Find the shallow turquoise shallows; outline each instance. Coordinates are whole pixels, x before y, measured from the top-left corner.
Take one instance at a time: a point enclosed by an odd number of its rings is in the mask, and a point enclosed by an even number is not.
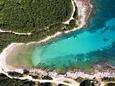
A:
[[[96,23],[92,25],[91,24],[90,28],[86,28],[90,30],[82,30],[79,32],[77,32],[77,31],[72,34],[62,36],[55,39],[49,43],[41,45],[38,45],[33,52],[32,59],[34,65],[37,66],[43,65],[43,66],[59,68],[75,66],[76,68],[80,68],[83,69],[88,68],[92,65],[94,64],[98,64],[102,62],[113,65],[115,64],[115,54],[113,54],[115,51],[115,46],[114,48],[115,40],[115,16],[113,15],[109,15],[112,17],[107,17],[105,16],[101,17],[102,15],[105,11],[108,12],[107,10],[101,11],[100,9],[99,13],[97,10],[97,16],[90,19],[90,23]],[[103,6],[104,7],[106,6],[104,5],[110,2],[107,0]],[[96,5],[98,6],[103,4],[99,4],[99,0],[97,0],[98,3]],[[102,21],[97,19],[100,17],[101,18],[102,18]],[[100,24],[101,25],[97,25],[99,24],[98,22],[99,20]],[[112,12],[113,10],[111,9],[110,11]],[[105,0],[100,0],[103,1]],[[104,13],[103,15],[105,15]],[[96,24],[97,26],[95,26]],[[109,55],[108,53],[109,51]],[[107,56],[104,56],[105,55]]]

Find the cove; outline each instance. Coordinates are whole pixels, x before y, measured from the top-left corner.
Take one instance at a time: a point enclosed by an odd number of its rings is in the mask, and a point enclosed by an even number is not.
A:
[[[88,30],[84,30],[79,33],[77,31],[72,34],[68,35],[64,35],[64,37],[61,37],[49,43],[41,45],[39,45],[33,50],[32,59],[34,66],[52,68],[50,67],[57,68],[65,68],[72,67],[80,69],[88,69],[94,64],[98,64],[104,61],[105,63],[113,65],[115,64],[115,55],[113,55],[115,47],[113,46],[115,43],[115,15],[113,12],[115,11],[113,5],[111,4],[112,5],[108,8],[107,4],[112,2],[111,1],[113,0],[98,0],[95,2],[98,7],[100,7],[101,8],[96,8],[95,12],[97,12],[89,21],[91,25],[89,26]],[[106,52],[110,51],[110,53],[109,54]],[[107,54],[107,56],[104,56],[104,54]],[[111,3],[115,3],[115,1],[114,1]],[[105,1],[104,2],[104,3],[101,2]],[[101,7],[102,5],[103,9]],[[98,9],[100,10],[97,10]]]

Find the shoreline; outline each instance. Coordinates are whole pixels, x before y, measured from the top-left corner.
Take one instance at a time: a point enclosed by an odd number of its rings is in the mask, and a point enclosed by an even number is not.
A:
[[[3,51],[0,55],[0,72],[3,72],[3,70],[7,72],[8,71],[9,71],[11,70],[7,68],[9,67],[14,68],[12,67],[8,65],[7,66],[6,59],[7,55],[11,52],[13,48],[19,45],[22,45],[24,43],[13,43],[9,45],[3,50]],[[21,72],[23,71],[19,71],[17,72]],[[17,68],[16,71],[18,70]]]
[[[77,8],[81,10],[78,10],[78,14],[80,21],[81,28],[82,27],[86,27],[87,26],[87,22],[89,18],[93,8],[93,5],[92,5],[90,0],[74,0],[74,2],[76,5],[76,7],[79,7]],[[83,21],[85,22],[82,22]]]
[[[66,73],[63,75],[61,75],[55,72],[49,72],[47,73],[46,71],[39,69],[32,69],[34,70],[30,70],[30,72],[39,72],[41,74],[48,75],[52,77],[61,77],[59,76],[64,77],[69,77],[73,78],[78,77],[91,78],[98,77],[96,78],[102,77],[106,77],[104,76],[111,77],[115,77],[115,73],[103,72],[94,72],[94,74],[87,74],[84,72],[75,72],[71,71]],[[46,38],[38,42],[34,41],[36,42],[30,42],[26,44],[24,43],[12,43],[8,45],[5,49],[3,49],[2,53],[0,55],[0,72],[4,73],[4,70],[6,74],[8,71],[15,71],[21,73],[23,73],[23,69],[19,69],[11,70],[7,68],[8,66],[5,62],[5,60],[11,48],[12,49],[15,47],[13,46],[24,45],[22,44],[27,45],[29,45],[34,43],[36,44],[40,43],[45,42],[53,38],[55,38],[55,37],[60,35],[63,34],[62,32],[57,32],[57,33],[51,36],[49,36]],[[82,8],[82,13],[81,11],[77,12],[79,13],[79,16],[81,16],[80,20],[81,22],[79,27],[77,28],[71,29],[73,30],[65,31],[64,33],[68,33],[74,31],[75,31],[85,26],[86,24],[86,22],[88,18],[90,15],[91,14],[86,15],[87,9],[85,8],[84,10],[84,6],[81,5],[85,2],[82,0],[83,1],[77,0],[76,1],[79,8],[77,8],[81,10]],[[92,6],[91,3],[90,6]],[[85,16],[84,14],[85,12]]]
[[[84,4],[85,5],[85,9],[84,9],[84,6],[82,6],[84,2],[85,1],[73,0],[74,4],[75,2],[78,3],[78,4],[75,5],[78,7],[78,15],[79,17],[82,16],[78,22],[81,21],[81,23],[79,24],[79,26],[70,30],[67,31],[64,31],[64,32],[59,32],[59,31],[51,36],[46,37],[45,39],[43,39],[44,40],[38,41],[38,42],[35,41],[29,42],[29,43],[26,43],[26,45],[37,43],[39,44],[39,43],[46,42],[51,39],[57,37],[58,36],[65,33],[66,34],[67,33],[73,32],[82,28],[81,28],[86,26],[86,23],[90,16],[93,7],[92,4],[90,3],[90,0],[88,0],[88,4]],[[88,9],[90,10],[88,14],[87,11]],[[87,8],[87,5],[88,5],[88,8]],[[80,5],[79,2],[81,3]],[[87,0],[86,0],[87,1]],[[90,8],[90,9],[89,8]]]

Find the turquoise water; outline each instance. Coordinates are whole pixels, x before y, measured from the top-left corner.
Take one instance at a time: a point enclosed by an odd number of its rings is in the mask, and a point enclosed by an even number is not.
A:
[[[79,31],[73,32],[69,34],[58,37],[54,39],[50,42],[46,44],[38,45],[33,52],[32,59],[34,65],[37,66],[44,66],[57,68],[61,68],[74,66],[75,68],[86,69],[84,68],[89,68],[94,64],[107,63],[113,65],[115,64],[115,53],[114,55],[115,49],[115,45],[114,47],[115,41],[115,0],[93,0],[94,7],[95,9],[93,13],[92,12],[92,17],[90,18],[89,23],[90,24],[88,28],[85,28]],[[110,3],[110,7],[109,5]]]

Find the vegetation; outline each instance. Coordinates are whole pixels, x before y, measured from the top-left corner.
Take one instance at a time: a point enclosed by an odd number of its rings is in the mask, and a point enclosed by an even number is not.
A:
[[[36,86],[35,82],[26,80],[12,79],[8,78],[6,75],[2,74],[0,74],[0,86]],[[50,83],[39,83],[38,86],[54,86]]]
[[[26,80],[12,79],[8,78],[6,75],[2,74],[0,74],[0,86],[35,86],[35,83],[31,81]]]
[[[45,79],[50,80],[51,80],[53,79],[49,76],[44,76],[41,78],[47,80]]]
[[[13,33],[6,33],[8,32],[1,33],[0,31],[0,52],[2,52],[3,48],[4,48],[9,44],[13,42],[22,42],[26,43],[32,41],[38,41],[44,38],[57,32],[58,31],[63,31],[71,29],[75,26],[75,20],[72,20],[70,23],[70,25],[65,25],[61,23],[66,20],[70,17],[72,9],[72,7],[71,0],[0,0],[0,29],[5,30],[9,30],[19,32],[30,32],[33,34],[29,35],[17,35]],[[76,12],[75,16],[77,14]]]
[[[66,86],[68,85],[60,84],[57,86]]]
[[[8,72],[9,75],[15,77],[23,77],[23,74],[21,74],[17,72]]]
[[[105,86],[115,86],[115,83],[109,83]]]
[[[79,77],[75,79],[75,81],[80,82],[84,81],[85,79],[81,77]]]
[[[103,76],[102,81],[115,81],[115,78],[111,77],[104,77]]]
[[[72,7],[71,0],[0,0],[0,28],[4,30],[10,30],[20,32],[28,32],[33,31],[40,30],[49,26],[52,24],[59,23],[64,21],[68,19],[71,15]]]
[[[24,74],[27,75],[29,74],[29,70],[24,69]]]
[[[78,19],[78,12],[77,7],[75,7],[75,11],[73,17],[76,19]]]
[[[50,83],[41,83],[37,86],[52,86],[52,84]]]
[[[34,79],[40,79],[40,76],[36,74],[30,74],[32,75],[28,74]]]
[[[0,32],[0,53],[2,52],[3,48],[7,47],[10,43],[15,42],[19,43],[20,42],[27,43],[33,41],[38,41],[47,37],[48,36],[53,34],[59,31],[64,32],[62,31],[73,29],[74,26],[75,28],[76,22],[75,20],[70,21],[70,24],[68,25],[63,24],[62,22],[66,21],[71,15],[72,11],[72,7],[71,0],[0,0],[0,29],[4,30],[9,30],[21,33],[26,33],[30,32],[33,34],[29,35],[20,35],[12,33],[6,32]],[[35,84],[34,82],[26,80],[11,79],[6,76],[2,74],[0,76],[0,86],[34,86]],[[9,72],[9,75],[13,76],[17,76],[21,77],[24,75],[18,74],[20,73]],[[48,83],[44,83],[46,84],[42,84],[39,86],[49,86],[52,84]],[[51,77],[45,76],[44,79],[52,79]],[[74,15],[75,18],[77,18],[77,10]],[[34,75],[31,77],[35,78],[39,78],[38,76]],[[24,73],[25,74],[29,74],[29,73],[26,69]],[[60,86],[62,86],[61,84]]]
[[[99,82],[96,80],[87,80],[89,79],[82,81],[80,84],[80,86],[99,86]]]
[[[6,33],[0,33],[0,53],[3,49],[4,48],[9,44],[13,42],[19,42],[17,43],[21,42],[28,43],[26,42],[34,41],[38,41],[43,39],[50,35],[54,34],[58,31],[64,31],[69,29],[73,27],[74,26],[67,25],[66,24],[64,28],[63,26],[65,25],[61,24],[61,26],[59,23],[59,27],[58,24],[56,24],[58,27],[55,28],[55,25],[50,26],[52,28],[49,30],[43,30],[39,32],[40,31],[35,31],[31,34],[33,35],[17,35],[13,33],[9,33],[5,32]],[[53,29],[54,28],[56,29]]]

